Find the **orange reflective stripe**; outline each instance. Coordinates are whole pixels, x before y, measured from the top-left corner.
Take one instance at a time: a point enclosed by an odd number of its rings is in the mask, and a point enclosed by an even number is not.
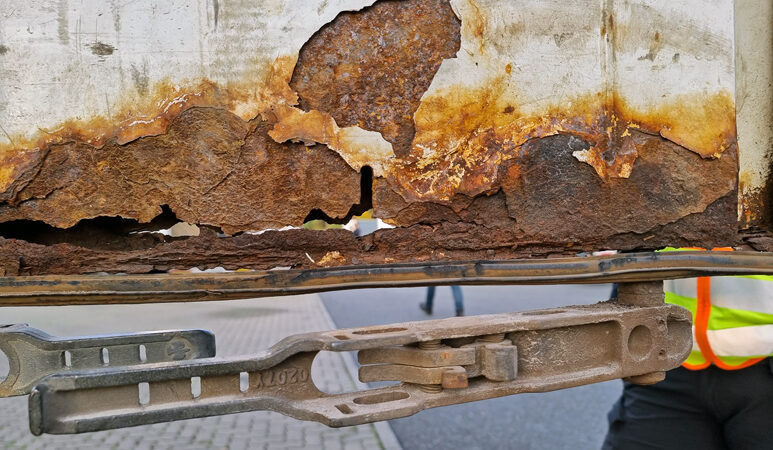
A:
[[[696,341],[701,352],[707,361],[707,365],[711,363],[724,370],[736,370],[751,366],[765,358],[752,358],[738,365],[729,365],[722,361],[713,351],[708,340],[707,333],[708,322],[711,310],[711,278],[707,277],[700,277],[697,281],[697,293],[696,316],[694,320],[695,332]]]
[[[685,362],[681,365],[689,370],[700,370],[705,368],[712,364],[725,370],[736,370],[751,366],[764,359],[764,357],[750,359],[740,364],[735,366],[727,364],[720,359],[713,351],[708,340],[707,333],[708,323],[711,310],[711,282],[709,277],[699,277],[697,280],[697,296],[696,311],[694,319],[695,335],[695,339],[702,354],[706,361],[700,364],[690,364]],[[714,247],[712,251],[734,251],[733,247]],[[686,250],[700,250],[705,251],[705,248],[693,247],[680,248]]]
[[[711,362],[707,361],[701,364],[697,364],[693,365],[686,362],[682,363],[682,366],[687,369],[695,371],[704,369],[711,365]]]

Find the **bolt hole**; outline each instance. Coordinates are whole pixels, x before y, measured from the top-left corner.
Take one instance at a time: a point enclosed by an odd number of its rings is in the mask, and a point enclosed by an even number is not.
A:
[[[9,359],[5,353],[0,349],[0,383],[2,383],[8,376],[10,372],[10,363]]]
[[[63,363],[65,367],[70,368],[72,367],[72,356],[70,351],[64,351],[62,355]]]
[[[138,396],[139,404],[143,406],[148,405],[150,400],[149,383],[147,382],[142,382],[138,384]]]
[[[650,353],[652,345],[652,334],[649,328],[643,325],[639,325],[634,328],[629,335],[628,340],[628,349],[630,354],[633,359],[639,361],[645,359]]]
[[[563,313],[567,311],[568,310],[562,309],[554,309],[550,310],[546,310],[528,311],[522,312],[521,315],[528,316],[532,316],[549,315]]]
[[[107,366],[108,365],[110,360],[109,355],[109,350],[106,348],[102,348],[101,351],[101,358],[103,365]]]
[[[351,414],[354,412],[353,411],[348,405],[344,404],[339,404],[334,406],[342,413],[345,414]]]
[[[367,405],[383,403],[405,399],[409,397],[409,394],[406,392],[402,392],[398,391],[396,392],[389,392],[358,397],[353,400],[354,403],[360,405]]]
[[[138,348],[138,354],[140,362],[144,363],[147,362],[147,351],[145,345],[141,344],[140,344]]]
[[[201,381],[200,377],[192,377],[191,380],[191,392],[192,396],[194,399],[198,399],[200,397],[201,393]]]
[[[249,373],[245,372],[240,372],[239,381],[239,386],[240,392],[244,393],[247,392],[249,385]]]
[[[387,333],[398,332],[407,330],[407,328],[397,327],[391,327],[393,328],[370,329],[366,329],[354,331],[353,330],[352,334],[359,335],[367,335]]]

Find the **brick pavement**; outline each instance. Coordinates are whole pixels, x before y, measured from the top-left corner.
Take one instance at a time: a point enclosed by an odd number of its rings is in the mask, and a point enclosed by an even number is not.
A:
[[[79,435],[60,436],[48,435],[35,437],[28,430],[26,396],[0,400],[0,447],[8,449],[149,449],[290,449],[317,448],[326,450],[397,449],[399,445],[388,425],[384,423],[337,429],[329,428],[318,423],[297,421],[273,412],[255,412],[189,420]],[[76,335],[181,328],[201,328],[213,331],[216,335],[218,356],[233,356],[253,353],[268,347],[287,335],[335,328],[318,295],[306,295],[282,298],[203,303],[35,308],[0,308],[0,323],[26,323],[55,335]],[[312,377],[321,390],[331,393],[355,390],[363,386],[355,379],[354,364],[348,355],[324,352],[319,355],[312,368]]]

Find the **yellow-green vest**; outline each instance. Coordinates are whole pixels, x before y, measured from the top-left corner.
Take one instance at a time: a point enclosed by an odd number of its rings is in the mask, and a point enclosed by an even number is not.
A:
[[[701,369],[713,364],[724,369],[732,370],[747,367],[768,356],[773,356],[773,276],[732,276],[674,280],[665,280],[666,302],[684,307],[693,313],[693,350],[683,366],[693,370]]]

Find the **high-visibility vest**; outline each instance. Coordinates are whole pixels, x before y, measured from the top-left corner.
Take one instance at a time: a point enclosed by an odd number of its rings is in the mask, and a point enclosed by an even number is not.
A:
[[[666,302],[681,306],[691,311],[693,318],[693,347],[689,357],[682,365],[688,369],[697,370],[705,368],[712,364],[727,370],[740,369],[752,365],[769,356],[773,356],[773,276],[734,276],[730,277],[704,277],[696,279],[666,280],[664,286]]]

